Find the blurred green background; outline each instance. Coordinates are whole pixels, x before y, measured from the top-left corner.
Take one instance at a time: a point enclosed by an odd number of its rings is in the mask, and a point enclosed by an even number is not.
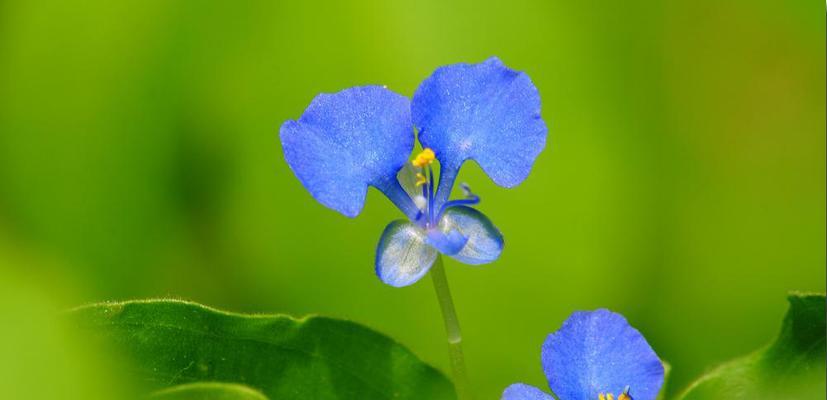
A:
[[[430,280],[400,290],[383,285],[373,274],[374,249],[383,227],[401,214],[375,190],[370,193],[364,213],[352,221],[316,203],[286,166],[276,134],[282,121],[298,117],[316,94],[363,84],[381,84],[408,96],[438,66],[499,56],[507,65],[527,72],[540,90],[550,141],[528,180],[512,191],[497,187],[473,164],[460,174],[483,198],[480,207],[506,235],[506,250],[495,264],[475,268],[448,261],[447,270],[464,330],[469,374],[479,398],[497,398],[504,387],[519,380],[545,387],[539,360],[541,342],[574,310],[605,307],[624,313],[674,369],[669,391],[675,392],[710,365],[756,349],[777,333],[788,290],[825,291],[825,19],[820,2],[761,1],[581,2],[516,0],[491,2],[396,1],[392,2],[0,1],[0,287],[5,335],[0,351],[3,367],[25,379],[27,364],[42,374],[61,367],[52,349],[66,347],[44,314],[88,302],[171,296],[240,312],[316,313],[356,320],[399,339],[427,361],[448,372],[444,333]]]

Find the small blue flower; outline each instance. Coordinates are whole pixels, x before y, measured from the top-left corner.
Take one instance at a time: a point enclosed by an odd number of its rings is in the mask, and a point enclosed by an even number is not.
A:
[[[617,400],[655,400],[663,383],[664,375],[663,364],[638,330],[629,325],[622,315],[603,309],[590,312],[575,312],[566,320],[561,328],[548,336],[542,347],[542,365],[550,387],[559,400],[615,400],[615,394]],[[503,393],[502,400],[553,400],[552,396],[532,386],[520,383],[509,386]]]
[[[526,74],[509,69],[496,57],[479,64],[457,64],[439,68],[418,87],[412,101],[381,86],[354,87],[334,94],[319,94],[299,119],[285,122],[279,131],[286,162],[314,198],[324,205],[349,217],[357,216],[363,207],[368,187],[373,186],[384,194],[407,216],[407,220],[392,221],[385,229],[378,245],[375,263],[376,273],[383,282],[398,287],[413,284],[428,272],[439,252],[471,265],[488,263],[498,259],[503,247],[502,235],[486,216],[472,207],[480,200],[463,184],[464,198],[449,200],[459,170],[465,161],[474,160],[495,183],[504,187],[514,187],[527,177],[536,158],[546,145],[546,126],[540,115],[540,100],[538,91]],[[415,144],[414,127],[424,150],[408,162]],[[440,168],[437,182],[432,164],[438,160]]]

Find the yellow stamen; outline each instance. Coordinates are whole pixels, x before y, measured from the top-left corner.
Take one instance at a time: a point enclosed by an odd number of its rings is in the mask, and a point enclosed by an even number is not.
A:
[[[606,400],[606,396],[602,393],[600,393],[599,396],[599,400]]]
[[[614,400],[614,398],[613,394],[609,393],[611,394],[607,394],[607,400]]]
[[[422,168],[431,164],[435,159],[435,153],[430,148],[426,148],[416,156],[412,162],[414,166]]]
[[[416,181],[415,183],[417,187],[427,183],[427,178],[421,173],[417,173],[416,176]]]
[[[616,400],[631,400],[631,397],[626,393],[621,393],[618,397],[618,399]]]

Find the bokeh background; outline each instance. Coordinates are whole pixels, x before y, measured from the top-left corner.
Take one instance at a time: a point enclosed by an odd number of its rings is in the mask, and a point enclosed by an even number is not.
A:
[[[405,290],[385,286],[374,276],[372,262],[380,231],[401,213],[373,190],[362,215],[350,220],[313,201],[283,160],[277,134],[281,122],[299,116],[314,95],[363,84],[381,84],[408,96],[438,66],[458,62],[479,62],[492,55],[529,74],[540,90],[550,140],[528,180],[511,191],[493,185],[475,165],[467,165],[460,176],[483,197],[480,207],[504,233],[507,244],[501,260],[477,269],[448,261],[447,270],[464,330],[469,374],[479,398],[496,399],[505,386],[519,380],[545,387],[539,360],[540,344],[572,311],[605,307],[624,313],[673,368],[669,391],[675,392],[712,364],[752,351],[776,335],[789,290],[825,291],[825,24],[823,4],[803,1],[466,1],[297,2],[279,1],[212,2],[204,1],[0,1],[0,310],[4,321],[0,367],[13,384],[57,376],[72,383],[80,353],[47,317],[50,312],[89,302],[172,296],[240,312],[316,313],[356,320],[399,339],[425,360],[448,372],[446,345],[431,282],[426,279]]]

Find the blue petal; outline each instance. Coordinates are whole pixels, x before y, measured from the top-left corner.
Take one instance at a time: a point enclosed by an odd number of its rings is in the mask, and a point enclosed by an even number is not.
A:
[[[542,356],[543,368],[552,390],[560,400],[596,400],[600,393],[612,393],[617,397],[628,384],[631,397],[636,400],[654,400],[662,386],[664,371],[661,361],[640,333],[628,324],[623,316],[603,309],[590,312],[574,312],[558,331],[549,335],[543,346]]]
[[[413,148],[414,138],[411,121],[409,99],[380,86],[366,86],[347,89],[334,94],[320,94],[311,103],[298,121],[289,120],[281,126],[280,137],[285,157],[290,167],[302,183],[319,202],[349,217],[356,217],[363,207],[368,185],[376,186],[384,191],[395,182],[396,173],[406,162]]]
[[[554,400],[552,396],[535,387],[520,383],[513,384],[506,388],[500,400]]]
[[[444,232],[456,231],[468,240],[460,251],[454,254],[447,254],[461,262],[474,265],[489,263],[497,259],[501,254],[504,244],[504,240],[502,234],[485,215],[473,208],[465,206],[455,206],[449,208],[444,212],[439,224],[440,230]]]
[[[439,68],[419,86],[413,97],[412,108],[413,121],[419,132],[419,139],[424,146],[433,149],[443,168],[456,171],[466,159],[474,159],[496,184],[506,187],[512,187],[522,182],[527,176],[536,158],[545,146],[547,129],[540,115],[540,101],[538,90],[526,74],[509,69],[495,56],[480,64],[455,64]]]
[[[427,273],[437,257],[437,250],[426,243],[426,235],[423,229],[408,221],[398,220],[390,223],[385,229],[378,244],[375,265],[376,275],[386,284],[397,287],[407,286],[416,282]]]

